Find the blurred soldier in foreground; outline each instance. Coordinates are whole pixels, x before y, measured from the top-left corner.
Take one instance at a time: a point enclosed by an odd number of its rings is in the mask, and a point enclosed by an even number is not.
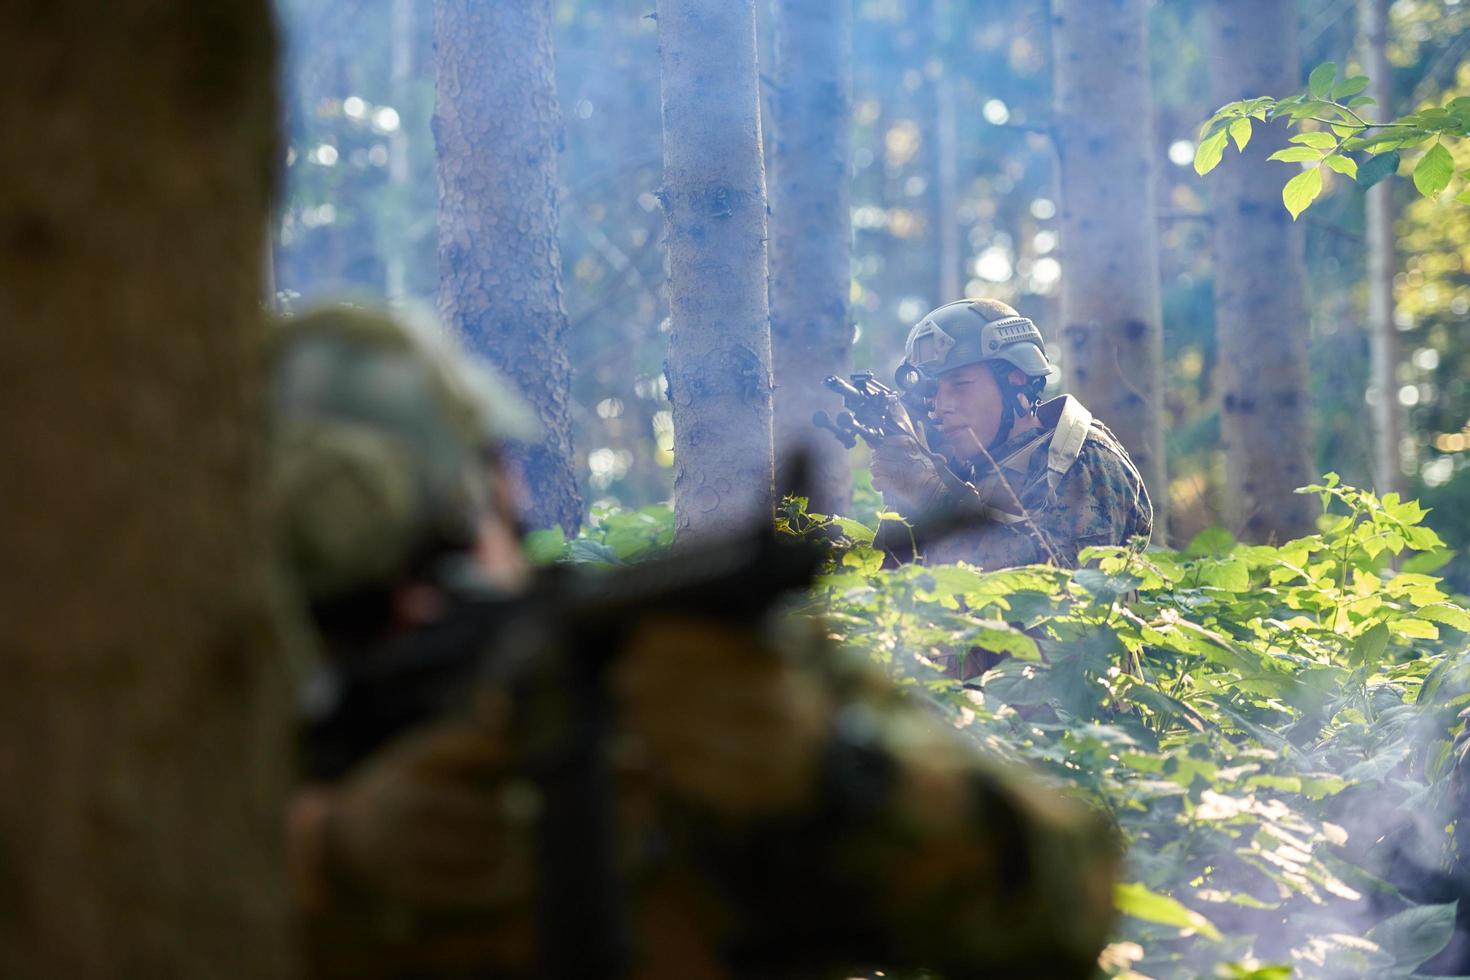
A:
[[[906,702],[885,682],[840,661],[811,628],[768,618],[737,625],[715,618],[654,611],[553,669],[539,669],[526,629],[452,635],[456,604],[468,590],[510,597],[527,588],[528,574],[516,546],[512,483],[494,453],[500,438],[530,435],[526,415],[494,379],[448,346],[442,334],[367,312],[327,308],[282,327],[274,356],[275,478],[283,551],[319,628],[326,658],[346,662],[394,651],[434,656],[447,641],[471,646],[489,666],[460,707],[387,742],[333,779],[310,782],[297,793],[287,821],[293,875],[313,970],[321,976],[545,976],[569,970],[553,966],[597,924],[547,921],[547,898],[605,828],[596,814],[557,812],[553,772],[526,765],[549,725],[575,726],[580,719],[550,692],[496,679],[495,663],[531,659],[533,678],[569,685],[578,660],[609,663],[613,736],[596,750],[611,763],[616,883],[626,925],[628,957],[592,974],[646,977],[839,976],[852,969],[926,967],[952,977],[1083,977],[1092,973],[1110,923],[1115,844],[1095,819],[1070,800],[986,761],[930,714]],[[549,854],[538,830],[555,820],[581,834]],[[537,710],[548,697],[563,710]]]
[[[910,331],[900,375],[932,397],[932,417],[940,440],[931,453],[921,428],[890,431],[872,453],[873,486],[883,492],[886,505],[910,518],[958,508],[981,508],[987,519],[970,531],[919,546],[929,563],[962,560],[990,569],[1045,562],[1072,568],[1082,548],[1121,544],[1151,535],[1153,514],[1148,492],[1127,453],[1111,432],[1071,395],[1041,402],[1047,377],[1054,373],[1036,325],[1002,302],[981,299],[956,301],[930,312]]]

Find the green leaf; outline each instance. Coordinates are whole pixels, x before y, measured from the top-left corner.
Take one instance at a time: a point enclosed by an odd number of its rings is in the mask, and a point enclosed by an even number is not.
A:
[[[976,626],[968,637],[969,642],[976,646],[995,653],[1006,653],[1021,661],[1040,661],[1040,652],[1035,640],[1023,632],[1002,621],[987,621]]]
[[[1294,220],[1314,201],[1321,192],[1322,184],[1321,173],[1317,167],[1305,171],[1289,180],[1283,189],[1283,201]]]
[[[1341,101],[1346,98],[1352,97],[1365,90],[1369,83],[1369,78],[1365,75],[1357,75],[1346,79],[1334,86],[1331,92],[1331,97],[1336,101]]]
[[[1333,149],[1337,147],[1338,141],[1333,135],[1323,132],[1313,131],[1298,134],[1290,138],[1289,142],[1320,149]]]
[[[1218,165],[1222,159],[1228,136],[1228,129],[1222,128],[1211,135],[1203,139],[1197,148],[1194,163],[1194,168],[1198,174],[1202,176],[1208,173]]]
[[[1211,922],[1202,915],[1186,907],[1175,899],[1152,891],[1142,884],[1130,883],[1114,885],[1114,905],[1122,913],[1146,921],[1193,931],[1217,941],[1223,937]]]
[[[844,535],[861,544],[871,544],[875,536],[875,530],[855,519],[835,515],[832,519]]]
[[[1293,969],[1290,965],[1278,964],[1273,964],[1254,968],[1236,963],[1222,964],[1216,975],[1230,980],[1290,980],[1293,974]]]
[[[600,542],[584,538],[579,538],[571,542],[569,557],[572,561],[580,563],[594,563],[623,564],[621,560],[613,550]]]
[[[1359,95],[1352,98],[1346,103],[1348,107],[1354,109],[1365,106],[1377,105],[1376,99],[1372,97]]]
[[[565,534],[561,527],[557,526],[549,529],[533,531],[526,535],[523,543],[525,552],[530,561],[536,565],[549,565],[565,557],[567,553],[567,544]]]
[[[1234,141],[1239,151],[1243,152],[1251,139],[1252,131],[1252,125],[1250,117],[1235,120],[1230,125],[1228,131],[1230,136]]]
[[[1226,554],[1234,547],[1235,541],[1229,532],[1223,528],[1217,527],[1212,527],[1198,533],[1186,547],[1186,552],[1190,557],[1219,556]]]
[[[1358,173],[1358,165],[1352,158],[1336,154],[1325,157],[1323,162],[1331,169],[1352,178],[1356,178]]]
[[[1413,180],[1417,188],[1424,197],[1435,197],[1447,187],[1453,175],[1454,169],[1454,160],[1449,150],[1439,143],[1437,143],[1424,154],[1413,171]]]
[[[1316,67],[1311,73],[1308,80],[1308,89],[1313,99],[1319,100],[1327,98],[1333,91],[1333,86],[1337,73],[1337,65],[1333,62],[1327,62]]]
[[[1435,625],[1422,619],[1406,617],[1392,620],[1388,627],[1393,634],[1414,639],[1439,639],[1439,630]]]
[[[1396,173],[1400,165],[1401,155],[1398,150],[1393,150],[1386,153],[1382,153],[1371,157],[1359,167],[1357,181],[1365,189],[1371,187],[1386,178]]]
[[[1073,579],[1094,597],[1099,604],[1111,603],[1119,597],[1136,589],[1142,580],[1132,575],[1109,575],[1093,569],[1081,569],[1074,573]]]
[[[1351,657],[1352,664],[1356,666],[1366,663],[1377,664],[1387,647],[1391,635],[1387,626],[1382,623],[1378,623],[1366,631],[1355,641]]]
[[[1461,204],[1470,205],[1470,188],[1467,188],[1454,198],[1455,202]]]
[[[1292,146],[1275,152],[1268,157],[1268,160],[1295,163],[1314,161],[1318,161],[1323,158],[1323,154],[1320,150],[1303,146]]]
[[[1445,625],[1463,632],[1470,632],[1470,612],[1460,606],[1445,602],[1428,604],[1419,608],[1416,613],[1420,618]]]
[[[1414,906],[1378,924],[1368,931],[1366,938],[1377,944],[1394,958],[1395,965],[1413,967],[1440,952],[1450,940],[1454,927],[1457,902],[1443,904]]]
[[[1214,587],[1233,592],[1247,592],[1250,587],[1249,565],[1244,561],[1237,559],[1229,559],[1217,562],[1200,562],[1199,579],[1200,584]]]

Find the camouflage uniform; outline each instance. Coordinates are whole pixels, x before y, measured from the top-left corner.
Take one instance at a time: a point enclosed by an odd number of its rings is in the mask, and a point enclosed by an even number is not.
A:
[[[990,520],[974,530],[955,533],[923,550],[927,561],[939,563],[965,561],[988,570],[1050,561],[1064,567],[1075,567],[1080,551],[1091,546],[1122,545],[1140,537],[1146,541],[1152,533],[1153,513],[1149,496],[1139,473],[1116,438],[1100,421],[1088,417],[1075,458],[1064,470],[1051,462],[1058,435],[1056,425],[1024,433],[996,448],[990,455],[1001,464],[999,478],[988,459],[971,460],[964,474],[994,505]],[[1042,404],[1037,415],[1045,422],[1054,416],[1073,415],[1082,407],[1068,395]]]
[[[754,623],[748,631],[695,621],[666,620],[634,632],[618,661],[618,850],[632,927],[635,977],[819,976],[863,968],[930,968],[952,977],[1081,977],[1091,975],[1110,924],[1117,842],[1098,817],[1070,798],[993,762],[878,676],[831,651],[816,625]],[[538,976],[536,806],[528,806],[514,693],[489,683],[466,716],[445,719],[382,750],[334,785],[303,788],[313,816],[292,821],[292,849],[314,969],[322,976]],[[464,515],[441,512],[474,504],[473,479],[448,464],[428,480],[418,468],[455,455],[419,446],[453,430],[463,437],[465,467],[500,429],[475,430],[473,410],[448,427],[417,417],[440,402],[474,405],[473,386],[440,385],[439,370],[411,371],[415,348],[380,317],[371,330],[329,311],[287,328],[277,360],[277,466],[283,547],[306,596],[337,611],[423,560],[426,540],[441,548],[466,547]],[[420,894],[391,876],[370,876],[373,847],[443,856],[446,848],[484,866],[469,895]],[[442,803],[453,818],[435,825],[438,839],[418,839],[413,817]],[[364,640],[351,656],[415,640],[412,632]],[[396,789],[413,786],[408,803]]]
[[[909,560],[917,552],[929,563],[964,561],[989,569],[1045,562],[1073,568],[1082,549],[1095,545],[1121,545],[1152,534],[1152,507],[1141,477],[1117,438],[1072,396],[1039,401],[1048,376],[1055,374],[1038,327],[1006,304],[984,299],[956,301],[928,313],[910,332],[897,377],[900,384],[934,398],[934,411],[973,436],[987,421],[994,426],[989,445],[968,460],[945,459],[929,448],[924,432],[902,425],[874,451],[874,485],[885,480],[885,499],[919,525],[911,541],[909,530],[885,526],[879,544],[890,551],[890,560]],[[978,526],[936,540],[925,540],[924,517],[957,510],[975,514]],[[997,402],[975,395],[944,394],[946,383],[974,384],[974,369],[984,367],[979,377],[992,383]]]

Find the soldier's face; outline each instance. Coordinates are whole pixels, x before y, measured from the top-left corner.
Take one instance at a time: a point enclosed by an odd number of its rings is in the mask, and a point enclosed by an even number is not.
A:
[[[492,500],[482,509],[477,524],[476,556],[483,572],[491,583],[509,592],[519,592],[529,579],[530,569],[520,545],[519,520],[523,507],[524,492],[520,473],[497,454],[488,459],[486,465]]]
[[[991,371],[983,364],[964,365],[940,375],[934,400],[934,415],[953,454],[961,460],[976,456],[994,438],[999,429],[1002,412],[1001,392]]]

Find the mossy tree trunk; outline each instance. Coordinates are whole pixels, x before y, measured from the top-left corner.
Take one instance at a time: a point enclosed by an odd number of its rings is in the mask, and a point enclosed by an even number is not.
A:
[[[1215,259],[1215,293],[1223,442],[1225,447],[1227,520],[1246,541],[1284,540],[1314,531],[1315,499],[1293,492],[1313,480],[1308,359],[1308,318],[1304,302],[1304,256],[1302,235],[1282,203],[1282,186],[1290,173],[1267,157],[1288,144],[1285,124],[1258,125],[1245,151],[1228,159],[1211,174]],[[1278,0],[1213,0],[1209,9],[1213,104],[1268,94],[1281,95],[1301,89],[1295,4]]]
[[[811,510],[822,513],[846,513],[851,496],[851,474],[846,451],[831,435],[815,428],[811,420],[817,410],[832,410],[834,398],[822,385],[823,378],[848,372],[852,330],[849,318],[851,232],[849,158],[851,111],[852,8],[850,0],[776,0],[774,82],[771,98],[770,263],[770,301],[775,443],[778,460],[808,446],[813,464]]]
[[[1153,162],[1155,148],[1148,48],[1147,0],[1052,0],[1055,85],[1054,130],[1060,165],[1060,237],[1063,265],[1060,301],[1064,364],[1069,389],[1117,434],[1142,474],[1156,508],[1156,526],[1163,530],[1168,497],[1162,425],[1162,322]]]
[[[661,86],[664,129],[664,203],[670,266],[671,339],[667,369],[675,430],[674,465],[676,525],[678,534],[735,530],[772,514],[773,474],[769,309],[767,292],[766,195],[758,106],[754,0],[660,0],[657,12],[661,54]]]
[[[445,321],[461,334],[467,345],[504,371],[531,405],[544,429],[542,442],[516,450],[530,495],[528,519],[536,527],[559,525],[571,535],[581,525],[582,505],[574,464],[569,405],[571,371],[567,351],[567,318],[562,304],[561,263],[558,241],[557,158],[561,136],[561,116],[555,87],[551,0],[435,0],[436,104],[433,127],[438,155],[440,309]]]
[[[278,149],[275,115],[276,47],[271,7],[266,1],[48,0],[7,4],[0,13],[0,111],[12,135],[0,149],[0,459],[0,550],[6,571],[0,613],[8,627],[0,662],[0,973],[15,978],[254,978],[292,975],[280,831],[289,768],[289,689],[262,582],[258,433],[266,215]]]

